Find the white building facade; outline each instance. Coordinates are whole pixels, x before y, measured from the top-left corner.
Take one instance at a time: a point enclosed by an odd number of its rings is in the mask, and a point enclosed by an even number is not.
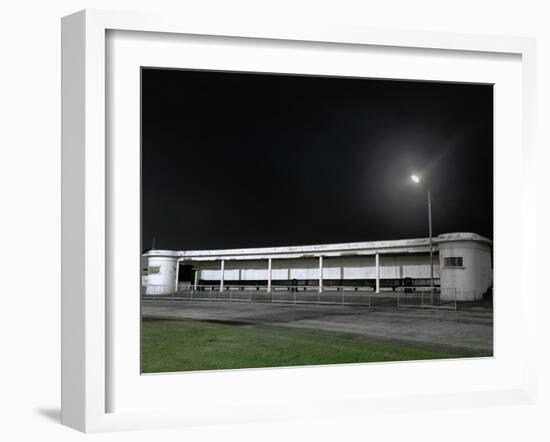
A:
[[[252,286],[268,291],[296,287],[316,289],[320,292],[348,287],[354,287],[379,293],[410,287],[414,288],[429,287],[431,283],[430,238],[302,246],[185,251],[151,250],[142,255],[148,261],[143,281],[146,295],[171,294],[178,290],[200,290],[201,286],[215,287],[219,290],[228,290],[234,287]],[[481,299],[492,285],[492,241],[474,233],[449,233],[433,238],[433,269],[435,286],[440,288],[442,299],[450,287],[457,301],[472,301]]]

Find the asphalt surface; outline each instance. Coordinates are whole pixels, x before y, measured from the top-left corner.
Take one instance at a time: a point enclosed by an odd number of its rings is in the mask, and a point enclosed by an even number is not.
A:
[[[377,309],[354,306],[324,305],[299,305],[218,301],[158,300],[142,302],[142,315],[146,318],[187,319],[234,324],[257,324],[302,329],[317,330],[338,334],[350,334],[359,336],[413,342],[418,342],[485,350],[491,350],[493,345],[493,309],[474,307],[467,310],[449,311]]]

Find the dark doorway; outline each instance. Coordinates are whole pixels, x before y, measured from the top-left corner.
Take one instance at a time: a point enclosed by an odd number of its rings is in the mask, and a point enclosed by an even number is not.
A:
[[[195,277],[196,270],[194,269],[193,265],[185,264],[181,264],[183,265],[180,265],[178,282],[193,282]]]

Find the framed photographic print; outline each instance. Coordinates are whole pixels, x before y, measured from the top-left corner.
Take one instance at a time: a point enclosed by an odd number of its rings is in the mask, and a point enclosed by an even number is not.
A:
[[[532,359],[535,290],[524,270],[533,242],[532,180],[527,172],[532,158],[534,75],[534,44],[530,39],[308,26],[299,29],[246,23],[220,24],[104,11],[85,11],[63,18],[63,238],[62,423],[86,432],[335,415],[367,414],[376,410],[478,406],[531,401],[535,386]]]

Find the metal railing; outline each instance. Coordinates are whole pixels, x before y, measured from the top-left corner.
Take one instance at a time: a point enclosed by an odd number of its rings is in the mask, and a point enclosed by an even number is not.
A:
[[[180,286],[176,292],[168,292],[166,286],[148,286],[142,299],[157,300],[185,300],[208,301],[253,302],[299,304],[330,304],[371,306],[371,297],[375,295],[371,287],[338,286],[323,287],[323,291],[319,291],[319,286],[272,286],[270,292],[266,286],[234,285],[224,286],[223,291],[219,285],[200,285],[196,286]]]
[[[438,309],[457,310],[457,292],[456,288],[433,288],[435,289],[426,288],[422,289],[416,289],[413,291],[407,291],[405,290],[397,292],[397,308]]]
[[[455,288],[437,288],[401,287],[393,291],[383,291],[376,294],[371,286],[324,286],[320,292],[318,286],[303,285],[291,286],[283,286],[279,285],[271,286],[270,292],[266,286],[250,285],[230,285],[224,286],[214,285],[180,286],[176,292],[167,285],[148,285],[142,299],[165,300],[227,301],[232,302],[301,304],[354,305],[372,307],[389,308],[440,309],[457,310],[457,293]]]
[[[149,285],[142,287],[143,295],[145,297],[150,297],[173,296],[174,294],[174,290],[172,286],[168,285]]]

